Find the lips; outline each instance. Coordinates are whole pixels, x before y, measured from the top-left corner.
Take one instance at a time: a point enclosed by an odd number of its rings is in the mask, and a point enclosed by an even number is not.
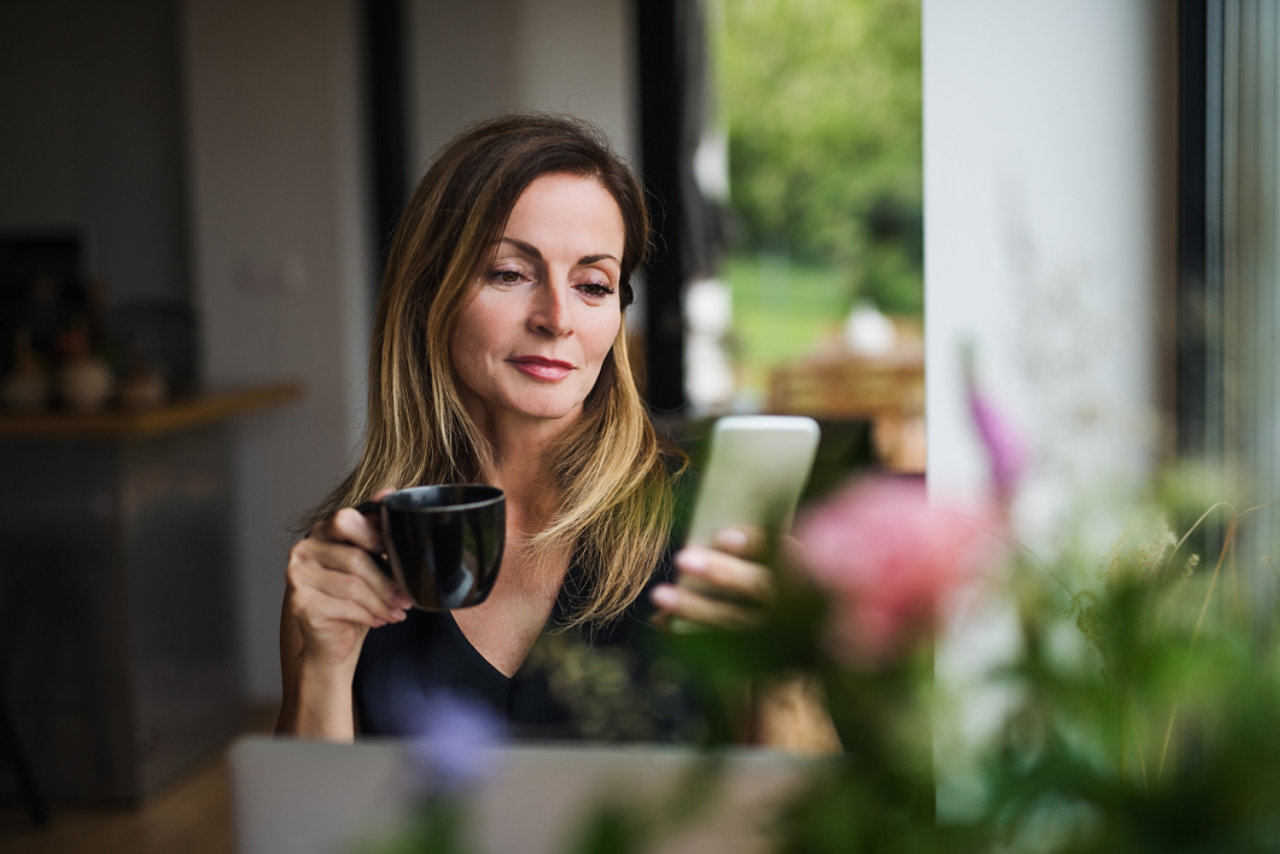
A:
[[[575,369],[571,363],[537,356],[520,356],[508,360],[512,365],[525,374],[538,380],[554,381],[562,379],[570,374]]]

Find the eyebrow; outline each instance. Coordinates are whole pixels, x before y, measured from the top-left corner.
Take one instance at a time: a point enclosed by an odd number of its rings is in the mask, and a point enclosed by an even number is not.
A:
[[[499,241],[509,243],[522,252],[538,260],[544,260],[540,251],[533,245],[515,238],[504,236]],[[578,259],[577,265],[590,265],[606,259],[612,260],[620,264],[619,258],[607,253],[596,254],[584,256]]]

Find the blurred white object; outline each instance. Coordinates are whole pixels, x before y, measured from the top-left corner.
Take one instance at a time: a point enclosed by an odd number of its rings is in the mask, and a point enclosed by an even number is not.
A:
[[[896,342],[897,334],[892,321],[877,309],[873,304],[864,301],[856,305],[846,320],[844,328],[845,345],[855,354],[866,356],[882,356],[892,351]]]
[[[732,401],[735,385],[734,373],[721,347],[715,342],[700,336],[690,336],[686,349],[686,395],[690,404],[700,412],[725,407]]]
[[[110,368],[103,358],[95,356],[82,356],[69,360],[58,372],[58,389],[61,397],[71,411],[84,412],[92,412],[104,408],[114,390],[115,380]]]
[[[728,142],[728,134],[723,128],[707,127],[704,131],[693,157],[693,173],[698,186],[706,198],[720,202],[727,202],[730,197]]]
[[[685,293],[684,308],[686,323],[690,334],[723,335],[730,330],[732,319],[732,296],[729,287],[717,278],[695,280],[688,285]]]
[[[699,413],[726,409],[732,402],[735,392],[736,380],[728,346],[732,323],[732,296],[729,287],[719,279],[710,278],[692,281],[685,290],[684,311],[686,327],[685,378],[686,396],[692,411]]]

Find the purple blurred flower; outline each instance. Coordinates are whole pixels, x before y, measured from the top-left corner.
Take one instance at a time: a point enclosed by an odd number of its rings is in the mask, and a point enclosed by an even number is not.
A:
[[[999,539],[992,533],[997,526],[989,513],[981,512],[976,516],[930,506],[921,481],[883,478],[855,482],[800,516],[795,527],[795,564],[832,597],[832,639],[838,655],[856,666],[874,666],[895,660],[918,640],[933,635],[945,604],[997,554]]]
[[[993,483],[998,495],[1003,499],[1013,494],[1022,478],[1027,462],[1027,452],[1019,434],[1001,414],[995,405],[975,387],[971,385],[968,392],[970,412],[988,455]]]
[[[1020,433],[987,395],[982,392],[977,383],[975,361],[972,347],[966,347],[962,355],[965,377],[965,389],[971,417],[988,457],[993,485],[1001,503],[1006,504],[1016,490],[1025,472],[1029,457],[1026,443]]]
[[[492,773],[497,754],[492,749],[505,737],[505,725],[489,705],[466,696],[442,690],[423,696],[419,695],[403,705],[410,724],[407,728],[412,734],[410,743],[415,775],[429,792],[437,794],[455,794],[473,787],[481,782]]]

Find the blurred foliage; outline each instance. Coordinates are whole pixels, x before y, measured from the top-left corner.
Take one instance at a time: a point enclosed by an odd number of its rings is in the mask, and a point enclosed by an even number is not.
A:
[[[1095,586],[1075,594],[1068,610],[1087,641],[1086,661],[1064,660],[1052,642],[1057,623],[1054,591],[1051,587],[1021,584],[1018,599],[1024,650],[1003,675],[1023,692],[998,747],[986,760],[989,808],[984,818],[1011,851],[1275,852],[1280,842],[1280,739],[1275,738],[1275,722],[1280,716],[1280,646],[1271,612],[1262,631],[1247,609],[1234,605],[1225,591],[1236,584],[1237,569],[1228,558],[1240,516],[1233,513],[1227,541],[1199,559],[1178,546],[1168,527],[1159,523],[1144,542],[1116,549]]]
[[[759,687],[801,677],[819,688],[843,752],[810,763],[808,780],[766,823],[770,850],[785,852],[928,852],[1006,854],[1173,852],[1271,852],[1280,850],[1280,642],[1274,598],[1258,605],[1249,594],[1270,559],[1238,561],[1237,539],[1256,525],[1270,542],[1272,504],[1238,510],[1216,496],[1194,499],[1195,484],[1222,482],[1195,469],[1160,477],[1152,507],[1135,508],[1143,519],[1104,556],[1065,552],[1042,559],[1020,546],[988,558],[985,605],[968,619],[989,619],[995,605],[1011,632],[998,656],[976,649],[961,683],[952,682],[954,667],[935,667],[934,640],[957,577],[943,565],[966,559],[938,520],[967,521],[1014,547],[1015,531],[987,526],[984,509],[933,516],[922,489],[887,517],[877,510],[888,489],[826,498],[826,510],[797,524],[794,541],[768,535],[763,551],[776,583],[770,605],[745,626],[663,635],[663,644],[706,714],[705,751],[680,782],[655,796],[602,791],[565,849],[576,852],[662,851],[724,795],[726,749],[751,733],[751,699]],[[464,800],[427,799],[412,825],[384,851],[467,851]],[[1195,528],[1176,533],[1166,520],[1199,505],[1195,529],[1220,515],[1222,534],[1201,554],[1188,549]],[[868,635],[839,629],[865,627],[877,614],[898,621],[893,646],[867,646]],[[906,598],[886,610],[879,593],[903,577],[916,579],[901,589]],[[987,727],[980,735],[969,726],[976,699]],[[960,800],[942,796],[958,781],[968,790]]]
[[[727,126],[732,209],[736,224],[735,255],[784,255],[805,266],[835,268],[844,287],[846,309],[858,297],[870,298],[886,312],[918,314],[923,310],[921,25],[919,0],[722,0],[716,54],[722,122]]]
[[[1172,508],[1163,505],[1140,529],[1123,538],[1100,563],[1073,554],[1045,562],[1019,549],[997,593],[1016,613],[1018,644],[982,676],[982,684],[1003,689],[1002,724],[986,743],[974,743],[957,728],[959,699],[934,680],[934,661],[926,644],[884,667],[864,670],[833,659],[822,629],[834,604],[782,573],[777,600],[766,619],[752,630],[673,637],[672,643],[698,676],[694,683],[716,687],[704,697],[726,740],[733,737],[732,716],[719,698],[741,696],[742,683],[788,673],[807,672],[820,680],[845,753],[830,763],[781,815],[779,851],[884,852],[1249,852],[1280,851],[1280,640],[1273,607],[1260,622],[1246,600],[1226,592],[1249,583],[1233,560],[1235,536],[1250,523],[1265,523],[1262,507],[1241,511],[1201,498],[1199,506],[1226,509],[1226,536],[1203,556],[1185,550],[1192,530],[1177,536],[1165,520]],[[936,776],[975,772],[980,794],[966,809],[935,814]],[[962,743],[970,756],[957,767],[953,748]],[[1068,586],[1061,578],[1092,579]]]

